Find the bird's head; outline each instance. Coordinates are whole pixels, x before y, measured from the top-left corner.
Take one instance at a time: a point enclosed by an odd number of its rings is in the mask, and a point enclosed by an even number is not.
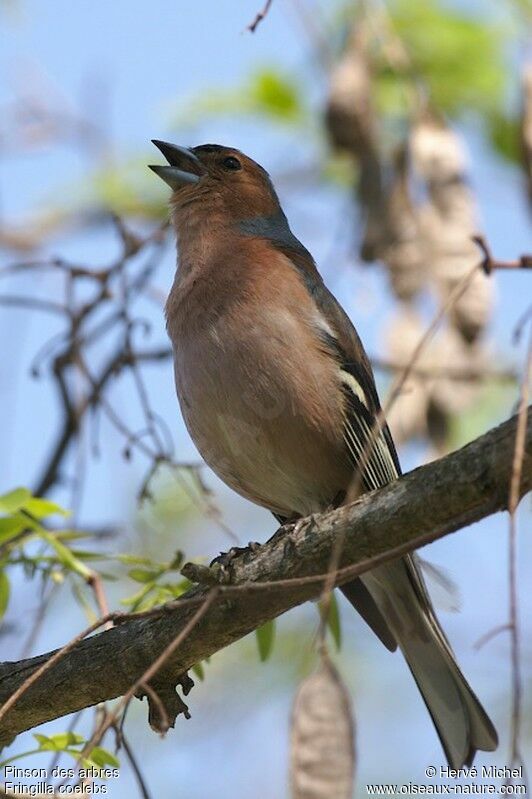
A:
[[[172,188],[171,206],[176,227],[184,216],[189,220],[191,216],[200,214],[212,224],[216,219],[231,224],[237,224],[243,220],[272,216],[279,211],[279,201],[267,172],[257,163],[237,149],[211,144],[197,146],[190,149],[157,140],[152,140],[168,161],[168,165],[150,165],[151,169]]]

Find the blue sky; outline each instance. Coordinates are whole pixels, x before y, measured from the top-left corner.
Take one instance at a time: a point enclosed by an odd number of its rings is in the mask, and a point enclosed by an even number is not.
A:
[[[244,31],[261,3],[179,3],[162,0],[145,3],[55,0],[51,3],[23,0],[0,17],[0,107],[29,86],[46,99],[55,95],[99,118],[112,139],[115,159],[150,150],[150,138],[176,138],[170,120],[196,95],[208,89],[233,87],[259,66],[273,64],[294,72],[310,86],[309,94],[319,100],[327,86],[314,66],[308,41],[290,3],[274,2],[269,16],[254,36]],[[299,629],[307,648],[288,665],[275,660],[260,666],[252,642],[214,657],[206,683],[196,688],[190,698],[192,721],[182,722],[162,742],[147,729],[144,707],[136,703],[127,722],[155,796],[163,797],[286,797],[289,707],[300,673],[308,666],[316,612],[308,606],[282,620],[283,630]],[[437,742],[404,662],[388,653],[342,605],[345,644],[337,662],[354,696],[360,761],[359,782],[420,778],[424,766],[441,759]],[[508,705],[508,641],[501,636],[479,653],[473,651],[474,640],[506,618],[506,519],[501,515],[435,544],[423,554],[446,569],[461,588],[462,613],[442,617],[465,671],[504,733],[499,754],[478,762],[505,763]],[[30,381],[27,368],[35,350],[55,330],[50,319],[31,318],[0,308],[0,383],[2,390],[0,433],[6,455],[0,464],[0,491],[34,481],[57,422],[53,395],[46,381]],[[361,267],[348,251],[349,237],[341,227],[347,196],[333,188],[292,192],[282,183],[281,191],[293,228],[320,263],[327,281],[353,318],[370,352],[382,350],[382,329],[391,311],[385,280],[378,269]],[[87,159],[66,146],[21,153],[0,153],[0,211],[11,223],[89,183]],[[519,171],[495,158],[473,126],[464,128],[470,153],[472,182],[492,248],[503,259],[530,249],[530,227]],[[83,521],[120,524],[124,530],[119,545],[136,550],[150,547],[135,530],[135,495],[142,473],[141,463],[123,464],[113,432],[103,427],[101,459],[90,467],[82,510]],[[276,176],[295,164],[317,161],[320,143],[233,118],[212,118],[188,131],[186,145],[210,141],[234,144],[262,162]],[[495,362],[522,363],[523,349],[512,345],[512,327],[530,303],[530,276],[507,272],[496,276],[497,304],[489,334]],[[179,456],[190,460],[196,453],[179,418],[170,365],[148,371],[149,388],[159,411],[173,429]],[[274,528],[271,518],[210,479],[229,524],[244,540],[266,538]],[[49,249],[85,263],[106,263],[117,251],[111,230],[107,229],[53,242]],[[36,647],[40,651],[63,643],[85,624],[71,596],[64,591],[51,606],[49,620]],[[520,537],[524,661],[529,681],[532,671],[530,570],[532,547],[529,536]],[[228,542],[210,523],[193,517],[185,534],[188,555],[213,555]],[[11,620],[36,607],[37,589],[20,580],[15,589]],[[175,256],[170,249],[157,276],[158,287],[166,293],[172,278]],[[113,799],[132,796],[132,776],[126,773],[108,790]],[[127,387],[117,387],[112,398],[134,422]],[[149,309],[156,340],[165,341],[161,308]],[[17,659],[20,632],[3,641],[5,659]],[[41,275],[33,285],[36,293],[59,290],[51,278]],[[168,554],[181,543],[168,535],[155,544]],[[29,285],[5,280],[0,290],[12,293]],[[523,534],[530,525],[529,502],[519,515]],[[20,736],[12,752],[31,748],[30,736]],[[420,454],[416,449],[406,454],[405,466],[414,466]],[[61,719],[49,728],[63,731],[67,722]],[[512,412],[510,399],[501,415]]]

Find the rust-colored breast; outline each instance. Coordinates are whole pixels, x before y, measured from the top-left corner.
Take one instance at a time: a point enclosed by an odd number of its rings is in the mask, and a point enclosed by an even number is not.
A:
[[[169,330],[173,341],[177,392],[187,427],[203,457],[226,483],[243,495],[281,515],[307,514],[326,507],[348,483],[351,473],[342,438],[343,404],[337,365],[321,348],[317,331],[322,321],[301,279],[286,257],[269,249],[263,242],[252,240],[243,248],[228,249],[194,284],[177,285],[169,302]]]

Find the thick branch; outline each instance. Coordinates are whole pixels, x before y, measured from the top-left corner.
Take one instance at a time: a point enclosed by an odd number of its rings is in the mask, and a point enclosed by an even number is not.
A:
[[[306,578],[326,573],[335,536],[345,533],[345,546],[339,566],[355,568],[338,576],[337,584],[381,561],[430,542],[507,507],[516,429],[515,417],[453,454],[417,469],[379,491],[362,497],[356,503],[300,523],[292,532],[280,531],[264,545],[234,559],[231,568],[232,580],[163,667],[155,679],[156,687],[168,690],[187,669],[294,606],[319,595],[324,580],[307,580],[261,589],[255,584],[297,578]],[[0,742],[5,744],[24,729],[124,694],[185,626],[197,609],[197,604],[179,603],[157,617],[134,618],[78,643],[25,692],[0,723]],[[51,657],[51,652],[33,659],[0,664],[0,703],[4,703],[38,666]],[[519,496],[532,489],[532,412],[529,408],[522,475]],[[183,598],[201,600],[209,590],[200,586],[188,592]]]

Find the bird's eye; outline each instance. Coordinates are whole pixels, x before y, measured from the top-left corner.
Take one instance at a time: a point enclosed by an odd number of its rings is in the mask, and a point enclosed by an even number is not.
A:
[[[242,168],[240,162],[235,156],[230,156],[223,159],[222,164],[224,168],[232,171],[240,170]]]

